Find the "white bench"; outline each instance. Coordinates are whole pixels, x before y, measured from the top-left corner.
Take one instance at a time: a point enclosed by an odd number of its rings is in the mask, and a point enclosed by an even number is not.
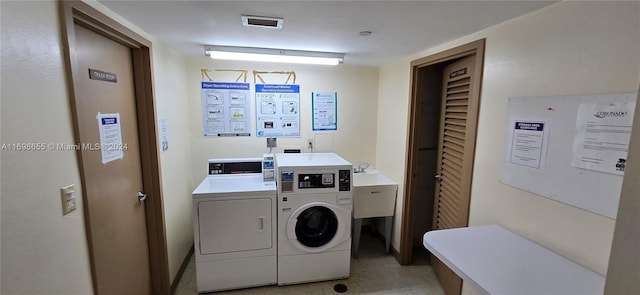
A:
[[[514,294],[557,295],[574,294],[578,295],[589,294],[603,294],[605,282],[604,277],[554,252],[497,225],[488,225],[426,232],[423,238],[423,244],[428,250],[481,294],[510,295]]]

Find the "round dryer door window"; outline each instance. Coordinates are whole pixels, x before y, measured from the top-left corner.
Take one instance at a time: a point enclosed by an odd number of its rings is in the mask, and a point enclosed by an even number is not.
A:
[[[330,208],[319,206],[315,206],[306,209],[298,216],[295,231],[296,237],[300,243],[308,247],[320,247],[325,245],[331,241],[336,235],[338,228],[338,220],[336,215]]]

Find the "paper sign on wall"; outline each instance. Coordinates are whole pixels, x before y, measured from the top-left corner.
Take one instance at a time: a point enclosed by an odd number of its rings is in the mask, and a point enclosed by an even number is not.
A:
[[[118,159],[122,159],[124,155],[123,148],[120,118],[119,113],[109,114],[104,114],[98,113],[97,118],[99,126],[100,140],[100,148],[102,155],[102,163],[104,164]]]
[[[160,140],[161,148],[161,152],[163,153],[169,150],[169,144],[168,123],[168,119],[161,119],[159,123]]]
[[[511,131],[509,143],[510,144],[509,151],[508,162],[513,165],[539,170],[543,168],[546,160],[548,141],[548,131],[549,125],[546,121],[511,119]]]
[[[300,94],[299,85],[275,84],[255,84],[256,106],[257,137],[300,137],[300,113],[299,109],[300,103]]]
[[[313,131],[326,130],[337,130],[337,92],[313,92],[312,95],[313,126]]]
[[[248,99],[250,95],[250,83],[244,83],[201,82],[201,89],[203,132],[203,136],[208,137],[237,136],[250,136],[250,120],[249,116],[250,100]]]
[[[571,166],[586,169],[619,175],[623,175],[626,163],[635,107],[635,102],[623,102],[619,103],[586,103],[579,106],[576,123],[576,133],[574,138],[573,151]]]

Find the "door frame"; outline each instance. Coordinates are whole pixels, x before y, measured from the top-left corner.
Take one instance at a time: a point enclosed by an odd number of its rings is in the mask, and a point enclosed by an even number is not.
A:
[[[78,66],[75,47],[76,42],[74,24],[78,24],[130,48],[132,53],[137,122],[139,132],[140,156],[142,171],[142,181],[145,192],[149,196],[144,203],[146,215],[147,236],[149,248],[151,283],[153,294],[170,294],[170,283],[161,181],[158,140],[156,126],[155,100],[153,90],[152,53],[152,43],[146,39],[82,1],[68,1],[58,0],[58,6],[60,18],[62,42],[65,61],[65,67],[75,138],[79,139],[78,112],[76,105],[76,82],[80,75],[87,74]],[[90,243],[91,229],[88,214],[87,191],[83,166],[82,151],[78,150],[77,155],[82,187],[84,217],[89,251],[94,292],[97,293],[95,267],[93,262],[95,254]]]
[[[417,164],[419,147],[417,143],[419,128],[418,129],[419,115],[418,109],[421,95],[421,81],[420,70],[426,67],[440,65],[475,54],[475,70],[474,74],[477,79],[470,92],[473,103],[469,105],[468,113],[475,114],[476,119],[467,122],[468,130],[476,133],[483,73],[484,60],[485,38],[412,61],[410,65],[411,69],[410,75],[411,79],[409,105],[409,116],[407,140],[406,165],[403,210],[401,225],[401,233],[398,259],[400,264],[405,265],[411,264],[413,256],[413,208],[416,203],[417,185],[418,181],[414,179],[418,172]],[[468,168],[472,170],[475,150],[475,141],[470,143],[473,153],[466,155],[472,165]],[[472,180],[462,189],[470,193]],[[437,206],[434,206],[434,220],[436,216]],[[438,200],[434,200],[434,204],[437,204]]]

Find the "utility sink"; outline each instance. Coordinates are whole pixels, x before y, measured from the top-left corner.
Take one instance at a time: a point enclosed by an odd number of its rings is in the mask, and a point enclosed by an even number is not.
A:
[[[384,232],[386,253],[390,253],[390,244],[397,192],[397,183],[375,170],[368,168],[363,171],[353,174],[353,224],[352,247],[352,257],[358,258],[358,251],[362,222],[363,218],[383,217],[385,224],[385,228]]]
[[[375,170],[367,169],[363,172],[353,174],[353,186],[354,190],[353,199],[353,214],[354,218],[385,217],[394,215],[397,190],[397,183]]]

